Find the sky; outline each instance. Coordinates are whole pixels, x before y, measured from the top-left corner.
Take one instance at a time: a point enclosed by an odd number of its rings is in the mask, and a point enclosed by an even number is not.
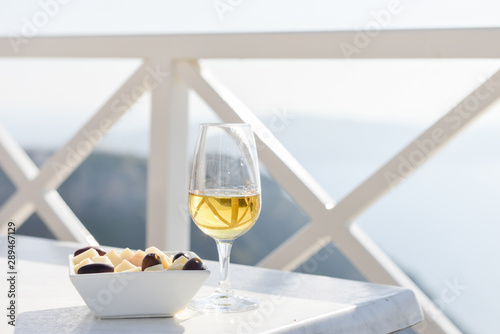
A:
[[[245,31],[264,31],[342,29],[351,29],[363,27],[383,10],[395,8],[385,28],[474,27],[498,27],[498,15],[500,4],[494,0],[359,0],[355,1],[323,0],[312,0],[308,1],[290,0],[214,1],[199,0],[177,1],[148,0],[144,1],[120,0],[100,1],[96,0],[82,1],[58,0],[59,6],[52,5],[52,14],[50,20],[40,28],[39,34],[108,34],[125,33],[140,34],[174,32]],[[2,34],[19,32],[25,23],[25,17],[29,22],[42,8],[43,4],[54,3],[50,0],[28,0],[20,2],[7,0],[0,0],[0,30]],[[222,2],[231,4],[231,8],[223,11],[215,5]]]
[[[139,9],[137,1],[30,1],[16,2],[0,0],[0,36],[18,36],[28,33],[35,36],[184,33],[256,31],[294,31],[363,29],[369,24],[379,24],[384,29],[490,27],[499,26],[500,1],[443,0],[438,2],[427,0],[366,0],[351,2],[318,0],[306,1],[231,1],[232,7],[221,12],[216,1],[193,0],[188,2],[142,1]],[[500,67],[500,61],[495,59],[359,60],[248,60],[206,60],[201,64],[210,70],[257,114],[265,118],[284,110],[290,114],[405,125],[430,125]],[[136,59],[25,59],[0,57],[0,121],[22,144],[48,146],[68,138],[107,98],[140,63]],[[148,112],[149,102],[146,96],[127,114],[114,131],[143,131],[148,128],[149,117]],[[191,100],[192,119],[211,119],[209,109],[194,96]],[[482,126],[500,126],[500,114],[496,106],[478,123]]]

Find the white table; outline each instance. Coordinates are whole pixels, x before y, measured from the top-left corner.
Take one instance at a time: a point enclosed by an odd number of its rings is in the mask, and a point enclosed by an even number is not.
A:
[[[16,235],[18,284],[17,315],[16,333],[157,333],[302,333],[390,333],[413,325],[423,320],[421,309],[412,291],[408,289],[326,277],[284,272],[233,264],[231,268],[231,277],[234,287],[245,294],[260,297],[262,305],[259,309],[243,313],[215,315],[186,310],[173,318],[158,318],[102,320],[94,317],[69,281],[66,256],[81,246],[77,244]],[[217,262],[207,261],[212,274],[204,287],[200,290],[199,295],[209,294],[217,283]],[[6,236],[0,236],[1,258],[0,266],[7,273],[6,247]],[[8,333],[13,331],[2,316],[1,333]],[[2,294],[8,289],[3,281]]]

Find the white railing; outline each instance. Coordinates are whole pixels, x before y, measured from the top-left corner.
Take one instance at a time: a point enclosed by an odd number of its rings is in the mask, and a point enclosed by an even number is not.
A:
[[[146,242],[168,249],[189,249],[189,223],[184,194],[187,188],[188,153],[188,89],[194,89],[224,122],[246,122],[252,125],[258,142],[259,156],[271,175],[307,213],[311,222],[258,264],[264,267],[292,270],[308,259],[328,241],[332,241],[349,259],[365,277],[374,282],[407,286],[415,291],[426,314],[426,324],[419,329],[428,333],[454,333],[459,331],[432,303],[423,292],[352,222],[360,213],[404,179],[468,125],[499,97],[500,72],[496,73],[343,199],[336,204],[253,113],[215,78],[199,67],[197,60],[203,58],[345,58],[339,45],[355,40],[357,31],[346,32],[140,36],[88,37],[39,37],[32,40],[19,52],[13,48],[9,38],[0,38],[0,57],[84,57],[143,58],[142,64],[80,130],[39,169],[4,128],[0,126],[0,165],[18,189],[0,209],[0,227],[5,234],[7,221],[15,220],[19,227],[35,210],[58,239],[97,244],[95,240],[58,194],[56,189],[88,156],[111,127],[128,109],[130,104],[121,100],[124,95],[135,101],[148,90],[152,96],[152,107],[148,177]],[[443,30],[382,31],[371,45],[351,58],[500,58],[500,47],[497,42],[498,29]],[[410,162],[411,167],[402,168],[401,160]]]

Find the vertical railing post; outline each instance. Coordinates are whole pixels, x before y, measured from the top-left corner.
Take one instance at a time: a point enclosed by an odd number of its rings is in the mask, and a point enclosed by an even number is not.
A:
[[[188,130],[189,126],[188,103],[188,89],[176,76],[175,63],[168,59],[149,59],[148,64],[150,73],[151,108],[150,147],[148,166],[147,214],[146,225],[146,247],[153,245],[165,250],[184,250],[189,249],[190,233],[190,222],[187,207],[188,165]]]

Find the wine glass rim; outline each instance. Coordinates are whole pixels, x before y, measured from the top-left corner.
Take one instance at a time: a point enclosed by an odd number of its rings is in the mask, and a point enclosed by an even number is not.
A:
[[[200,127],[212,126],[217,127],[226,127],[243,126],[248,127],[251,125],[247,123],[202,123],[201,122]]]

